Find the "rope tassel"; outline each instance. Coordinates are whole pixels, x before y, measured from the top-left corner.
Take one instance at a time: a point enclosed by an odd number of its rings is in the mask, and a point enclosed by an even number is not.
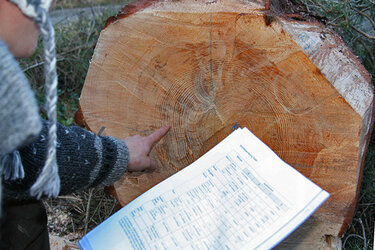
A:
[[[24,171],[20,155],[18,151],[15,151],[11,153],[3,156],[1,160],[1,171],[4,178],[4,180],[10,180],[23,179],[25,174]]]
[[[46,195],[48,197],[57,197],[60,191],[60,179],[58,173],[58,168],[56,160],[56,144],[57,140],[56,135],[56,114],[57,92],[56,54],[55,50],[54,31],[48,12],[41,8],[41,16],[40,25],[43,42],[45,58],[45,77],[46,107],[49,124],[48,136],[47,153],[45,164],[42,171],[33,185],[30,190],[30,194],[40,199],[42,195]]]

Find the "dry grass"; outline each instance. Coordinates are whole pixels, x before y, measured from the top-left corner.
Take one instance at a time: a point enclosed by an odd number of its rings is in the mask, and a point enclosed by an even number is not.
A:
[[[60,23],[55,25],[56,35],[56,48],[58,83],[58,90],[59,100],[57,110],[59,122],[65,125],[72,125],[74,114],[78,107],[78,101],[91,58],[100,32],[104,26],[105,21],[108,17],[117,13],[117,10],[111,10],[107,9],[102,13],[91,16],[79,16],[76,22],[69,23]],[[44,61],[41,42],[40,41],[36,52],[32,57],[19,61],[29,79],[32,87],[35,91],[38,100],[41,107],[41,112],[44,116],[44,111],[43,106],[45,102],[45,96],[43,90],[44,86],[43,69]]]
[[[61,196],[55,199],[49,199],[44,202],[48,213],[48,227],[51,235],[63,236],[64,238],[73,242],[77,242],[85,234],[90,230],[105,220],[117,210],[117,200],[107,194],[103,189],[90,189],[85,191],[67,196]]]

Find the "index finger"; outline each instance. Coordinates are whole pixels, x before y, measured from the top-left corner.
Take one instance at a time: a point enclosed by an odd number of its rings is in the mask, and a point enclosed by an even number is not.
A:
[[[149,135],[145,138],[147,142],[150,146],[152,146],[157,142],[167,133],[170,128],[170,126],[164,126],[159,129],[155,131],[151,134]]]

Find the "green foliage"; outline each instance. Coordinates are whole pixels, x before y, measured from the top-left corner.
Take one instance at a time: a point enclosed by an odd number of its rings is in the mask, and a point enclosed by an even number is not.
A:
[[[114,11],[105,10],[102,15],[98,15],[94,17],[80,17],[78,21],[71,23],[64,23],[55,25],[55,31],[58,84],[58,94],[59,98],[57,106],[57,121],[67,126],[72,124],[75,111],[78,109],[78,102],[80,94],[88,69],[90,60],[92,56],[100,32],[103,28],[106,19],[110,16],[116,14]],[[37,99],[41,107],[42,116],[45,117],[43,105],[45,104],[44,85],[44,76],[43,67],[44,63],[42,41],[40,40],[35,54],[31,57],[20,60],[20,64],[28,78],[30,83],[36,94]]]

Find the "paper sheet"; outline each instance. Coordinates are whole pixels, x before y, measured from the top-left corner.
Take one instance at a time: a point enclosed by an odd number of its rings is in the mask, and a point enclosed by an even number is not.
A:
[[[235,131],[198,160],[148,191],[123,208],[86,235],[79,243],[80,249],[268,249],[274,246],[289,234],[304,221],[328,198],[329,194],[313,183],[293,168],[286,164],[270,149],[247,129],[243,128]]]

